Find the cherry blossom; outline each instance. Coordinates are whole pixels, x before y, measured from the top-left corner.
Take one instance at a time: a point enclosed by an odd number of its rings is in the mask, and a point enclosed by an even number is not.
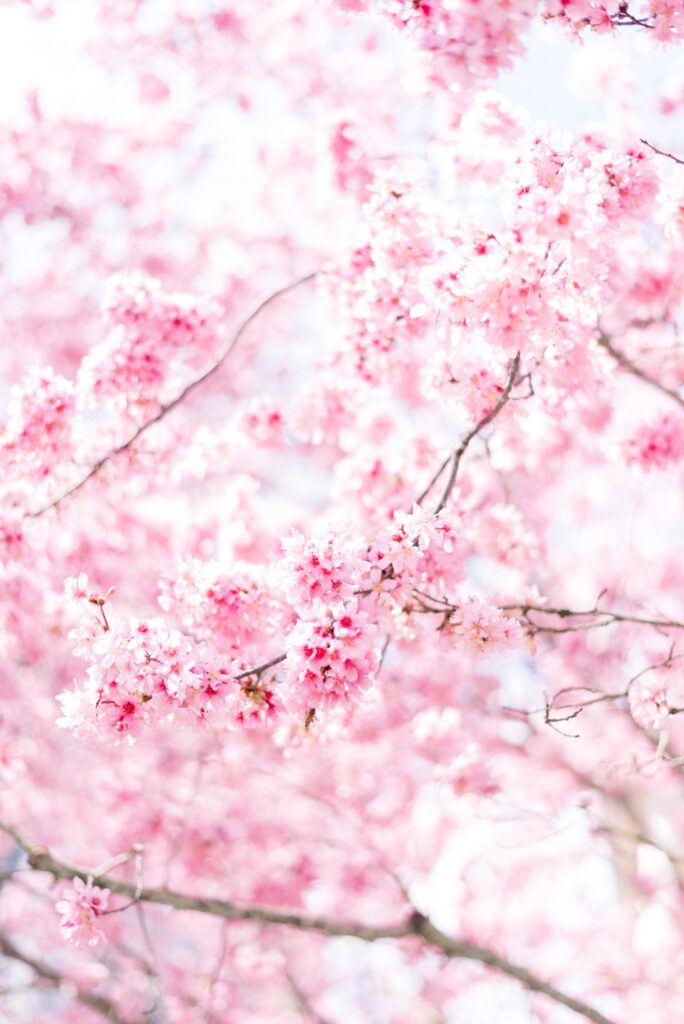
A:
[[[55,905],[55,909],[61,916],[60,926],[62,935],[68,940],[77,943],[86,942],[90,945],[94,945],[103,940],[104,936],[96,921],[107,909],[109,897],[109,890],[93,884],[93,879],[89,876],[85,882],[79,877],[74,878],[71,885],[62,892],[61,898]]]
[[[270,1022],[376,1020],[394,1024],[471,1020],[670,1024],[681,1017],[684,711],[683,428],[684,197],[680,3],[603,0],[276,0],[248,6],[225,0],[2,1],[0,24],[10,57],[0,136],[1,345],[0,517],[0,1018],[27,1024]],[[569,86],[584,99],[566,99],[562,65],[573,52]]]
[[[665,414],[657,421],[644,425],[640,433],[628,442],[626,448],[629,460],[641,465],[646,470],[657,468],[662,469],[679,460],[684,454],[684,426],[679,419],[669,414]]]

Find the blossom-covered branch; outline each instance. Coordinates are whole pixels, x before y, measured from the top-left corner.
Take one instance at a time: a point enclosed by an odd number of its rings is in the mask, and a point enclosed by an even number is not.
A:
[[[415,910],[405,921],[383,926],[372,926],[265,906],[245,906],[216,898],[193,897],[165,888],[141,888],[107,875],[98,877],[98,883],[113,893],[125,896],[131,900],[163,905],[237,921],[246,921],[285,926],[305,931],[318,931],[332,937],[349,936],[368,942],[414,937],[421,937],[429,946],[438,947],[447,957],[476,961],[521,982],[528,990],[543,994],[596,1024],[614,1024],[610,1019],[590,1006],[537,977],[531,972],[488,949],[465,940],[453,939],[432,924],[428,918]],[[13,838],[27,854],[30,866],[36,871],[49,873],[56,879],[87,881],[93,878],[92,870],[68,864],[54,857],[46,850],[31,843],[9,824],[0,821],[0,829]]]
[[[131,448],[140,437],[177,407],[193,392],[221,368],[235,348],[245,332],[262,311],[281,296],[312,280],[317,276],[317,272],[312,272],[276,290],[258,304],[240,324],[221,353],[202,373],[187,384],[174,399],[162,405],[156,414],[144,422],[121,444],[98,460],[79,480],[60,495],[40,508],[30,512],[29,516],[34,518],[42,515],[76,493],[107,464],[118,455]]]

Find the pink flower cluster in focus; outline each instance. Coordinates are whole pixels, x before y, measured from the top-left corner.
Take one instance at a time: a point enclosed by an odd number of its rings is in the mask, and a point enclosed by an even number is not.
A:
[[[60,926],[62,935],[68,940],[77,944],[85,942],[89,945],[95,945],[106,938],[96,922],[107,908],[109,897],[109,890],[94,885],[92,877],[88,876],[86,883],[80,877],[74,877],[71,886],[64,891],[61,898],[55,905],[55,909],[61,916]]]
[[[370,686],[379,664],[379,638],[366,613],[360,610],[357,602],[353,600],[344,605],[328,606],[319,601],[314,602],[306,618],[301,618],[287,638],[287,664],[288,678],[296,702],[304,708],[329,708],[342,701],[357,697]]]

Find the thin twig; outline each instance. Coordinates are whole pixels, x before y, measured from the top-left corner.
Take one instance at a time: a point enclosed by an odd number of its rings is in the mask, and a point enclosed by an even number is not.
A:
[[[136,912],[138,919],[142,936],[150,956],[150,962],[148,974],[152,985],[153,993],[153,1001],[151,1006],[143,1012],[145,1016],[150,1016],[155,1013],[161,1005],[162,996],[156,954],[151,939],[144,913],[144,909],[140,902],[136,902]]]
[[[641,380],[667,395],[679,405],[684,408],[684,399],[674,390],[668,387],[641,369],[622,352],[614,347],[610,338],[601,329],[597,343],[610,354],[620,366]]]
[[[261,302],[246,318],[239,326],[222,352],[210,366],[191,382],[172,400],[161,407],[156,415],[139,426],[127,440],[97,461],[80,480],[55,499],[37,510],[26,514],[30,517],[34,518],[59,505],[66,499],[76,493],[111,460],[121,453],[127,450],[151,427],[162,420],[170,412],[185,400],[187,396],[218,371],[235,348],[246,330],[265,308],[280,297],[316,277],[318,272],[313,272],[278,289]]]
[[[286,660],[288,654],[284,653],[277,657],[263,664],[242,672],[233,677],[237,681],[253,676],[260,677],[266,670],[279,664]]]
[[[423,501],[427,496],[436,482],[437,482],[451,461],[452,456],[451,454],[446,457],[429,482],[423,491],[416,500],[416,504],[421,505]]]
[[[670,159],[676,163],[684,166],[684,160],[673,155],[672,153],[660,150],[651,143],[645,139],[641,137],[640,142],[645,145],[658,155],[660,155]]]
[[[451,457],[451,468],[448,479],[434,512],[435,516],[445,507],[455,484],[456,479],[461,460],[471,442],[498,414],[508,402],[513,387],[516,382],[520,361],[520,353],[517,353],[513,360],[511,367],[503,392],[495,406],[487,413],[465,437],[454,451]]]
[[[313,1007],[308,997],[299,984],[289,971],[285,969],[285,975],[293,995],[298,1006],[314,1024],[329,1024]]]
[[[644,19],[639,19],[630,14],[622,14],[618,17],[613,17],[610,19],[612,24],[617,27],[626,27],[635,26],[652,30],[655,25]]]
[[[215,967],[210,977],[209,986],[206,1005],[204,1013],[204,1024],[210,1024],[212,1017],[212,1012],[216,986],[218,983],[222,969],[226,951],[227,943],[227,921],[224,920],[221,924],[220,941],[220,948]]]
[[[538,632],[563,632],[575,629],[586,629],[595,628],[599,625],[609,625],[615,623],[625,623],[651,626],[662,629],[684,629],[684,623],[675,620],[659,619],[627,615],[596,607],[588,610],[574,610],[566,608],[548,608],[541,606],[529,604],[511,604],[499,606],[501,611],[519,611],[526,617],[531,612],[543,615],[555,616],[561,619],[591,617],[601,617],[603,621],[599,623],[590,623],[565,629],[543,626],[528,619],[529,625]]]

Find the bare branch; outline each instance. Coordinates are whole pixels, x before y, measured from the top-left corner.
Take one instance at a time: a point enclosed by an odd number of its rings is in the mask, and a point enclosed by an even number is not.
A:
[[[238,681],[253,676],[260,677],[266,670],[279,664],[286,660],[288,654],[284,653],[263,664],[250,669],[248,669],[238,674],[233,678]]]
[[[684,165],[684,159],[680,159],[669,152],[663,151],[657,148],[645,139],[641,137],[640,142],[645,145],[658,155],[664,156],[678,164]]]
[[[638,18],[630,13],[627,0],[622,0],[618,7],[618,10],[616,14],[611,15],[610,20],[613,25],[617,27],[622,26],[635,26],[650,29],[654,29],[654,22],[650,21],[646,18]]]
[[[447,956],[477,961],[518,980],[530,991],[541,993],[597,1024],[613,1024],[609,1018],[581,1001],[561,992],[553,986],[542,981],[528,971],[497,955],[487,948],[478,946],[468,941],[451,939],[424,918],[416,930],[431,944],[437,946],[445,952]]]
[[[446,457],[429,482],[416,500],[416,504],[421,505],[423,501],[427,496],[436,482],[437,482],[449,464],[452,458],[451,454]]]
[[[227,942],[227,922],[224,920],[221,925],[220,940],[220,947],[219,952],[215,966],[210,977],[207,999],[204,1015],[204,1024],[210,1024],[212,1017],[212,1011],[215,994],[215,990],[219,980],[225,957]]]
[[[599,608],[597,603],[593,608],[584,610],[575,610],[567,608],[555,608],[526,603],[499,605],[499,611],[516,611],[521,613],[527,626],[536,633],[544,632],[556,634],[576,631],[596,629],[619,623],[651,626],[658,629],[684,629],[684,623],[677,620],[630,615]],[[448,600],[428,593],[414,587],[411,594],[423,613],[449,615],[459,610],[459,605]],[[572,619],[590,619],[593,620],[563,627],[544,625],[530,618],[531,613],[538,615],[556,617],[563,620]]]
[[[528,604],[512,604],[499,606],[501,611],[518,611],[523,613],[529,625],[537,632],[559,633],[584,629],[591,629],[618,623],[623,623],[652,626],[661,629],[684,629],[684,623],[676,620],[672,620],[628,615],[596,607],[588,610],[573,610],[565,608],[548,608],[543,606]],[[529,619],[528,615],[533,612],[537,614],[553,616],[561,619],[576,618],[600,618],[600,622],[591,622],[563,628],[542,625]]]
[[[328,1022],[315,1010],[306,994],[290,972],[286,970],[285,975],[298,1008],[315,1024],[328,1024]]]
[[[517,980],[528,989],[545,995],[596,1024],[615,1024],[611,1020],[587,1004],[567,994],[489,949],[464,940],[452,939],[438,929],[423,915],[416,911],[407,919],[394,924],[371,926],[356,922],[347,922],[290,910],[251,905],[240,905],[221,899],[190,896],[164,888],[149,888],[139,892],[138,900],[216,916],[228,920],[252,921],[295,928],[304,931],[317,931],[333,937],[350,936],[369,942],[414,936],[423,938],[426,943],[439,949],[449,957],[475,961]],[[0,821],[0,828],[15,839],[27,853],[29,863],[34,870],[47,872],[57,879],[87,878],[93,873],[86,868],[70,865],[53,857],[48,851],[29,842],[13,827]],[[136,886],[106,875],[98,880],[113,893],[133,899],[138,894]]]
[[[34,512],[26,513],[29,517],[34,518],[59,505],[66,499],[76,493],[111,460],[128,449],[151,427],[162,420],[169,413],[184,401],[186,397],[218,371],[235,348],[246,330],[265,308],[281,296],[314,279],[319,272],[313,272],[278,289],[265,299],[243,320],[222,352],[210,366],[194,379],[171,401],[161,407],[156,415],[142,424],[134,432],[126,441],[103,457],[75,484],[55,499]]]
[[[674,390],[669,388],[647,373],[640,368],[622,352],[614,347],[610,338],[601,329],[597,343],[608,352],[622,368],[626,370],[636,377],[665,394],[684,409],[684,399]]]
[[[71,979],[58,973],[44,963],[20,951],[3,932],[0,932],[0,955],[20,962],[31,968],[43,981],[54,987],[63,989],[68,986],[68,990],[78,1002],[92,1010],[99,1013],[113,1024],[127,1024],[120,1016],[114,1004],[105,998],[88,992],[76,986]]]

